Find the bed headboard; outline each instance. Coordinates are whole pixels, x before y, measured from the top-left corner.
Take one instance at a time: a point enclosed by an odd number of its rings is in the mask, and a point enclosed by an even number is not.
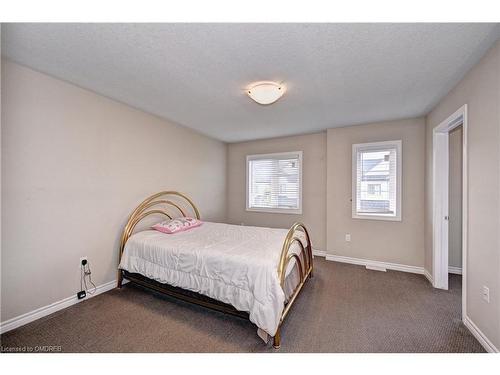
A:
[[[160,215],[171,219],[175,213],[184,217],[193,215],[198,219],[200,219],[200,214],[198,209],[192,200],[184,194],[176,191],[163,191],[152,195],[145,199],[132,213],[129,218],[125,227],[121,238],[119,259],[121,256],[128,238],[132,235],[133,231],[139,222],[150,215]],[[193,211],[191,214],[186,208]]]

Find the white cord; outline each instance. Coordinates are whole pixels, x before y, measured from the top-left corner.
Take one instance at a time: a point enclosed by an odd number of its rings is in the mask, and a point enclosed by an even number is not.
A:
[[[81,268],[81,278],[80,282],[81,290],[85,290],[86,294],[93,295],[97,289],[95,284],[93,282],[91,276],[91,272],[89,262],[87,261],[86,265],[82,265]],[[93,289],[92,291],[88,290],[87,279],[88,276],[88,282],[92,285]]]

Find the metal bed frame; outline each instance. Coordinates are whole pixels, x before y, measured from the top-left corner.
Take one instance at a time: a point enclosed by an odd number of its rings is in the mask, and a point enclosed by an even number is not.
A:
[[[278,350],[281,345],[281,327],[284,320],[308,278],[313,276],[313,259],[311,243],[308,231],[303,224],[297,222],[292,225],[288,232],[283,244],[279,263],[277,269],[278,276],[282,288],[284,288],[287,268],[292,258],[296,261],[300,276],[298,283],[285,304],[276,333],[273,340],[273,347]],[[185,209],[186,203],[193,212],[196,218],[200,220],[200,214],[198,209],[191,199],[182,193],[175,191],[162,191],[147,198],[132,212],[122,233],[119,254],[119,262],[127,241],[136,227],[142,220],[151,215],[162,215],[172,220],[173,216],[166,210],[172,207],[184,217],[188,216]],[[194,292],[157,282],[142,275],[128,272],[124,270],[119,270],[117,287],[121,288],[124,279],[141,286],[179,299],[239,317],[248,319],[248,313],[236,310],[233,306]],[[300,253],[289,253],[290,248],[295,242],[300,248]],[[302,231],[305,236],[305,245],[297,233]]]

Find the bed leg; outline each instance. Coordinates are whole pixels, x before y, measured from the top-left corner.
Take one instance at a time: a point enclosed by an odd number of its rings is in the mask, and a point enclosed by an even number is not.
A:
[[[281,345],[281,341],[280,328],[277,329],[279,330],[277,330],[273,340],[273,348],[277,350],[278,349],[280,349]]]
[[[117,288],[120,289],[122,288],[123,277],[121,269],[118,273],[117,284]]]

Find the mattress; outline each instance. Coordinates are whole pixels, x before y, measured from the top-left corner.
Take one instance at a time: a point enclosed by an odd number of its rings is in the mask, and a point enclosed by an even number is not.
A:
[[[142,231],[131,236],[126,243],[119,268],[134,273],[138,273],[156,281],[196,292],[232,305],[238,310],[248,312],[250,321],[272,337],[276,333],[287,297],[292,293],[299,280],[296,264],[291,262],[288,268],[285,291],[281,287],[277,271],[283,244],[288,230],[205,222],[199,227],[174,234],[166,234],[153,230]],[[289,252],[300,253],[300,247],[295,243]]]

